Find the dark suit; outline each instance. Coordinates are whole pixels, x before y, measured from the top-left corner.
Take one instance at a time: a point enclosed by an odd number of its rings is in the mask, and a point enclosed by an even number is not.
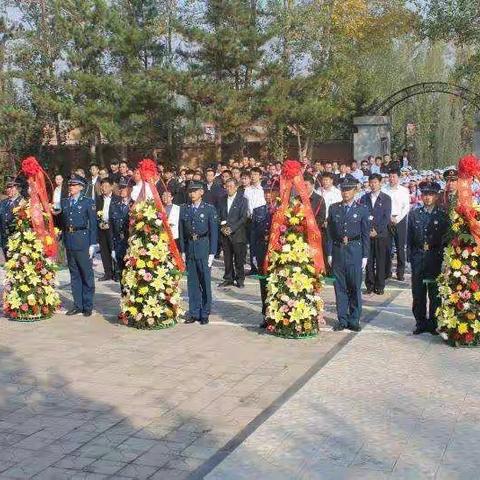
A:
[[[214,181],[211,186],[205,185],[203,200],[207,203],[212,204],[217,210],[217,214],[219,211],[219,207],[221,202],[226,198],[227,194],[224,188],[218,183]]]
[[[222,233],[221,237],[224,254],[225,273],[224,279],[229,282],[236,280],[243,286],[245,278],[244,266],[246,255],[247,243],[246,226],[248,215],[248,202],[238,191],[228,212],[228,197],[223,198],[219,205],[219,217],[221,226],[228,226],[231,230],[231,234],[227,236]]]
[[[86,197],[91,198],[95,201],[97,201],[100,196],[101,198],[101,180],[99,176],[97,176],[95,183],[92,183],[91,177],[88,181],[86,189],[85,194]],[[91,195],[94,190],[94,196]]]
[[[313,213],[318,227],[321,231],[323,229],[326,219],[326,206],[325,201],[322,196],[318,195],[316,192],[312,192],[310,197],[310,201]]]
[[[159,193],[160,197],[165,191],[169,191],[172,195],[173,199],[172,203],[177,205],[181,205],[187,202],[186,192],[184,188],[181,183],[176,180],[174,177],[166,181],[159,180],[156,185],[158,193]]]
[[[123,288],[122,279],[122,274],[125,267],[125,262],[124,258],[127,251],[129,232],[130,207],[133,202],[126,203],[121,200],[113,203],[111,210],[111,216],[109,217],[110,229],[113,242],[113,248],[115,252],[116,258],[117,272],[120,282]]]
[[[114,274],[114,266],[112,256],[112,252],[114,248],[112,231],[109,223],[103,226],[103,222],[101,218],[98,219],[98,237],[102,262],[106,279],[112,279]],[[108,215],[109,221],[112,217],[115,203],[122,201],[119,196],[112,194]],[[97,211],[102,213],[104,205],[104,197],[103,195],[97,198]]]
[[[265,259],[268,247],[269,237],[272,219],[273,217],[274,209],[268,205],[264,205],[253,209],[251,220],[252,238],[251,248],[252,250],[252,257],[255,258],[260,275],[260,289],[262,305],[262,313],[265,317],[267,305],[266,303],[267,293],[267,284],[266,273],[263,269]]]
[[[23,197],[19,195],[13,199],[7,198],[0,202],[0,243],[4,253],[5,259],[7,259],[8,247],[8,240],[11,235],[15,232],[15,216],[13,212],[14,208],[18,206]]]
[[[369,212],[370,227],[378,234],[374,237],[370,237],[370,250],[366,270],[366,274],[365,283],[368,291],[383,291],[385,287],[385,269],[386,261],[389,250],[389,233],[388,228],[391,217],[391,197],[383,192],[379,193],[374,206],[372,204],[372,195],[370,191],[360,199],[360,203],[366,206]]]

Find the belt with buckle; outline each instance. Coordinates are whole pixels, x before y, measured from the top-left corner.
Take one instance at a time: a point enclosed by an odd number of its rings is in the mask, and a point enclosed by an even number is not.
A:
[[[424,244],[419,248],[422,250],[426,252],[427,251],[437,250],[441,248],[441,246],[439,246],[431,245],[426,242],[424,242]]]
[[[76,231],[86,230],[88,228],[84,227],[80,227],[68,226],[66,229],[66,230],[68,233],[72,233]]]
[[[357,241],[361,239],[361,237],[359,234],[358,236],[352,237],[343,236],[341,241],[337,241],[333,242],[337,245],[349,245],[347,244],[353,241]]]
[[[191,240],[195,241],[201,238],[208,236],[208,232],[207,232],[203,234],[191,234],[190,237]]]

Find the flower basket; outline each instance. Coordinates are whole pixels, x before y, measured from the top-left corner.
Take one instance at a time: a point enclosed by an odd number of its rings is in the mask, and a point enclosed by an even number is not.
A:
[[[439,291],[441,298],[441,305],[437,311],[439,330],[447,339],[448,344],[455,347],[475,347],[480,345],[480,249],[476,244],[475,240],[471,233],[467,222],[463,215],[454,210],[451,214],[453,237],[450,244],[445,250],[445,265],[444,270],[438,278]],[[476,219],[480,221],[480,205],[472,206],[471,214],[475,215]]]
[[[124,286],[119,317],[119,321],[125,325],[141,329],[157,330],[174,327],[180,316],[184,313],[180,305],[180,281],[182,274],[178,269],[168,245],[168,235],[164,229],[160,214],[152,200],[137,202],[133,207],[131,211],[129,244],[125,259],[125,267],[122,278]]]
[[[270,261],[267,273],[267,291],[266,332],[279,337],[291,339],[302,339],[315,337],[319,330],[319,324],[323,323],[323,315],[324,302],[320,295],[323,285],[323,279],[316,271],[312,263],[312,257],[311,250],[306,238],[305,215],[304,205],[298,199],[291,199],[285,213],[285,224],[280,227],[281,233],[279,239],[280,249],[270,253]]]
[[[3,297],[3,306],[5,315],[12,320],[23,322],[39,321],[52,316],[58,309],[60,305],[60,298],[55,289],[55,285],[57,266],[55,262],[45,254],[45,246],[32,228],[29,202],[23,201],[14,210],[16,221],[15,225],[16,229],[14,234],[10,236],[8,243],[8,258],[5,264],[5,277]],[[45,216],[45,221],[48,222],[48,216]]]

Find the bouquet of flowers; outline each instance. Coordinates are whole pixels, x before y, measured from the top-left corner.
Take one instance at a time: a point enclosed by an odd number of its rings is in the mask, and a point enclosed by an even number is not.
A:
[[[130,221],[131,234],[128,247],[123,275],[124,294],[122,298],[119,320],[126,325],[142,329],[157,329],[170,327],[175,325],[179,317],[184,313],[180,305],[180,290],[179,283],[182,275],[176,265],[168,244],[168,235],[164,229],[160,214],[153,200],[145,200],[137,203],[132,207]]]
[[[54,242],[53,238],[46,236],[42,241],[32,228],[30,202],[22,201],[18,207],[13,210],[16,217],[16,231],[8,240],[9,258],[5,265],[5,283],[3,297],[3,305],[5,314],[11,319],[25,321],[38,320],[51,317],[58,309],[60,305],[60,299],[58,294],[55,290],[55,280],[57,267],[55,262],[47,256]],[[45,223],[49,222],[49,215],[44,214]]]
[[[450,245],[445,249],[445,269],[438,279],[439,287],[442,303],[437,312],[438,322],[440,333],[451,345],[456,346],[467,345],[471,346],[480,344],[480,250],[471,231],[466,215],[471,216],[475,220],[480,221],[480,205],[472,205],[467,213],[460,209],[454,210],[451,217],[452,223],[453,238]]]
[[[285,211],[285,222],[280,227],[280,234],[279,239],[280,249],[271,252],[269,258],[267,286],[267,310],[266,315],[267,331],[273,334],[289,338],[295,338],[317,335],[319,324],[324,324],[323,315],[324,302],[320,295],[322,287],[322,277],[317,274],[312,262],[312,255],[311,248],[307,241],[307,233],[305,211],[305,207],[298,199],[292,199]]]

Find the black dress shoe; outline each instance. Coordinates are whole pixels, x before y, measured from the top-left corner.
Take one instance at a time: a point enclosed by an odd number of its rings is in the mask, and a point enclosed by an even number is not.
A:
[[[333,331],[342,331],[346,329],[347,327],[339,323],[338,323],[333,326]]]
[[[103,276],[98,280],[101,282],[112,280],[112,278],[111,277]]]
[[[370,295],[374,293],[374,291],[370,289],[367,289],[365,293],[366,295]]]
[[[375,294],[380,295],[384,295],[384,291],[382,288],[381,290],[377,289],[376,291],[375,289]]]
[[[427,329],[417,327],[413,332],[413,335],[417,335],[425,333],[427,333],[430,331]]]
[[[92,311],[90,310],[85,310],[84,312],[83,310],[83,315],[84,317],[88,317],[92,315]]]
[[[234,284],[233,282],[229,281],[224,281],[222,282],[217,285],[218,287],[222,287],[233,286]]]
[[[207,317],[208,318],[203,318],[200,320],[200,324],[203,325],[205,325],[209,323],[209,318]]]
[[[75,307],[66,312],[67,317],[68,316],[72,316],[77,314],[82,313],[82,310]]]
[[[244,288],[244,283],[242,282],[237,281],[236,284],[237,287],[241,289]]]
[[[190,324],[194,323],[198,321],[198,319],[193,317],[189,317],[183,322],[186,324]]]
[[[363,328],[359,325],[355,325],[353,326],[349,326],[348,329],[355,332],[360,332],[362,329]]]

